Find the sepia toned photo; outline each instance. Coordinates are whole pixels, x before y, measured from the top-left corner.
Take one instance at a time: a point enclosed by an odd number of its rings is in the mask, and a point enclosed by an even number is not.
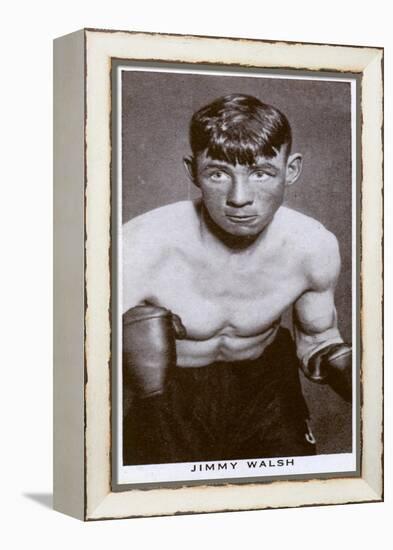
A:
[[[180,482],[191,483],[202,480],[260,481],[278,478],[356,475],[358,467],[357,347],[358,321],[357,272],[357,80],[349,75],[299,75],[170,67],[166,69],[119,63],[114,74],[113,163],[114,215],[117,335],[115,342],[115,439],[116,477],[119,485]]]

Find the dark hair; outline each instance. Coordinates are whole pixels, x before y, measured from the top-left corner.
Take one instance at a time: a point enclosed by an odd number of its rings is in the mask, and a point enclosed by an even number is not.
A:
[[[190,144],[194,157],[205,151],[211,158],[228,162],[232,164],[253,164],[258,156],[274,157],[283,145],[287,145],[288,154],[292,143],[292,135],[289,123],[285,115],[273,106],[263,103],[253,96],[241,94],[231,94],[217,99],[195,113],[191,119],[190,130]]]

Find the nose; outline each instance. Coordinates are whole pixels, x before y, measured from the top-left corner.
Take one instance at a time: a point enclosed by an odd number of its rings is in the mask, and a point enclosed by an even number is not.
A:
[[[252,191],[246,179],[240,178],[236,178],[233,182],[229,193],[227,197],[227,204],[233,207],[240,208],[249,205],[253,203]]]

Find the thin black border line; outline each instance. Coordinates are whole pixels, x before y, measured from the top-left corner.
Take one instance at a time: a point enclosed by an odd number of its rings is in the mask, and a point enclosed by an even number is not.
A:
[[[117,337],[119,329],[119,309],[120,305],[117,300],[118,292],[118,288],[117,284],[121,275],[118,271],[117,251],[118,249],[118,234],[117,230],[119,217],[120,213],[117,208],[118,201],[119,187],[117,183],[118,179],[118,169],[117,154],[118,150],[117,131],[118,106],[117,97],[118,88],[117,85],[117,65],[111,60],[110,65],[111,101],[110,134],[111,138],[110,173],[110,211],[111,249],[109,270],[111,274],[110,299],[111,324],[110,337],[111,362],[110,371],[110,399],[111,405],[110,418],[111,422],[110,429],[111,438],[110,449],[110,467],[111,475],[110,486],[113,493],[118,484],[115,480],[117,476],[117,462],[118,454],[117,450],[118,440],[118,404],[115,405],[118,393],[122,388],[119,388],[117,377],[117,371],[121,366],[117,341]]]
[[[363,471],[363,433],[362,396],[363,392],[362,377],[362,344],[361,340],[362,336],[362,295],[361,272],[361,250],[362,244],[361,240],[362,220],[362,192],[363,170],[362,139],[362,89],[363,75],[356,79],[356,164],[356,194],[355,201],[352,200],[352,207],[355,202],[356,208],[355,224],[356,226],[356,245],[355,247],[356,257],[356,335],[357,339],[356,344],[356,395],[357,401],[356,420],[357,434],[356,439],[357,451],[357,469],[362,477]]]
[[[117,69],[123,65],[127,66],[169,68],[179,68],[183,69],[187,66],[194,71],[205,69],[205,64],[197,63],[181,63],[181,68],[177,62],[156,62],[117,58],[111,58],[110,71],[111,93],[111,109],[110,124],[111,146],[111,203],[110,207],[111,225],[111,236],[116,243],[111,245],[111,304],[110,308],[112,325],[111,335],[110,390],[111,400],[111,443],[110,447],[111,479],[111,488],[113,492],[124,492],[130,490],[145,490],[161,488],[172,488],[191,487],[196,485],[223,486],[234,484],[250,484],[271,483],[290,480],[297,481],[343,478],[361,478],[362,452],[361,438],[362,420],[360,401],[360,337],[361,312],[359,308],[360,274],[360,260],[358,252],[359,242],[361,236],[359,232],[360,209],[356,199],[356,214],[355,218],[357,241],[355,250],[357,255],[356,296],[356,312],[357,358],[356,362],[357,380],[357,406],[355,411],[357,432],[356,437],[356,470],[347,472],[333,472],[317,474],[295,474],[291,475],[237,478],[226,478],[210,480],[199,479],[195,480],[139,483],[119,483],[115,481],[117,476],[116,466],[118,457],[117,450],[118,436],[117,407],[112,405],[119,389],[113,365],[119,368],[118,356],[119,352],[116,345],[117,339],[112,336],[118,329],[119,318],[118,311],[118,303],[113,304],[113,296],[117,296],[117,285],[118,277],[116,256],[118,235],[117,230],[118,214],[115,207],[119,191],[117,179],[117,117],[118,113],[117,96]],[[360,83],[362,73],[316,71],[308,69],[305,75],[302,70],[294,69],[251,68],[231,64],[232,72],[260,74],[271,74],[275,72],[280,75],[303,76],[317,76],[321,74],[325,79],[330,76],[338,81],[346,79],[356,80],[356,182],[355,186],[357,200],[360,190],[361,144],[360,117],[361,109],[361,90]],[[210,64],[209,70],[228,71],[228,65]]]

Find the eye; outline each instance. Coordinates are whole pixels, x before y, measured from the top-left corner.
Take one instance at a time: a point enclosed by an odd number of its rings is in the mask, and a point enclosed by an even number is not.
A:
[[[217,182],[221,182],[226,181],[229,177],[227,173],[223,171],[219,170],[215,170],[209,174],[209,177],[212,181]]]
[[[262,170],[256,170],[258,171],[254,171],[251,175],[251,179],[253,179],[257,181],[261,181],[267,179],[270,175],[266,172]]]

